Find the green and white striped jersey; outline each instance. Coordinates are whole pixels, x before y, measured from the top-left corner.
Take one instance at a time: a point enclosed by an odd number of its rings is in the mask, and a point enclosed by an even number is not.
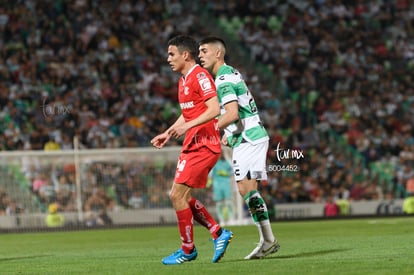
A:
[[[242,142],[248,142],[252,144],[257,144],[269,140],[269,137],[266,130],[263,126],[259,116],[258,110],[254,99],[239,71],[229,65],[223,64],[218,71],[215,80],[216,87],[221,109],[221,114],[225,113],[224,105],[233,101],[238,101],[238,107],[239,119],[228,126],[224,130],[226,136],[230,147],[237,147]]]

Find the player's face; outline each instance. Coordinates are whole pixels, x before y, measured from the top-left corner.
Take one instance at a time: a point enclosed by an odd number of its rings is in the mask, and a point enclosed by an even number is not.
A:
[[[184,67],[185,63],[185,59],[182,53],[180,53],[177,47],[173,45],[170,45],[168,48],[168,56],[167,61],[174,72],[181,72]]]
[[[203,44],[199,46],[199,57],[201,66],[208,70],[212,70],[213,66],[214,68],[216,57],[215,59],[215,54],[216,52],[214,47],[210,44]]]

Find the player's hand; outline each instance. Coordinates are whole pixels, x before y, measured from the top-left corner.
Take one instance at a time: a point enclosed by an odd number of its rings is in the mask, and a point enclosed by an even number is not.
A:
[[[170,135],[167,133],[163,133],[158,135],[151,140],[151,143],[155,148],[160,149],[167,143],[170,138]]]
[[[221,143],[226,146],[228,146],[228,141],[226,135],[223,135],[221,139]]]
[[[177,139],[186,133],[188,129],[188,127],[186,123],[183,124],[172,128],[168,131],[168,133],[169,135]]]

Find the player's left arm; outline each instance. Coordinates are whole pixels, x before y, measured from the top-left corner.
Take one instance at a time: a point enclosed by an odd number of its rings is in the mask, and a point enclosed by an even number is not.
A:
[[[188,129],[192,128],[199,125],[203,124],[213,119],[219,115],[220,113],[220,109],[219,105],[218,98],[217,96],[213,96],[208,99],[204,102],[207,107],[206,109],[201,115],[194,119],[186,122],[183,124],[179,125],[176,127],[170,129],[168,133],[173,137],[177,138],[186,133]]]

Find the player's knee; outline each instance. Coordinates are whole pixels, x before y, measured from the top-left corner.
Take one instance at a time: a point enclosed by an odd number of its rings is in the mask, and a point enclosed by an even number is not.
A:
[[[173,189],[169,194],[170,201],[174,203],[178,203],[182,202],[183,203],[188,203],[190,199],[186,193],[181,193],[183,192],[178,191],[175,189]]]
[[[245,194],[247,194],[247,190],[245,186],[241,184],[239,184],[238,187],[238,191],[241,196],[244,197]]]
[[[169,198],[171,202],[175,202],[179,200],[179,194],[173,190],[169,193]]]
[[[254,182],[246,180],[242,180],[242,181],[237,182],[238,190],[240,195],[243,197],[247,194],[251,192],[252,191],[257,190],[257,184]]]

